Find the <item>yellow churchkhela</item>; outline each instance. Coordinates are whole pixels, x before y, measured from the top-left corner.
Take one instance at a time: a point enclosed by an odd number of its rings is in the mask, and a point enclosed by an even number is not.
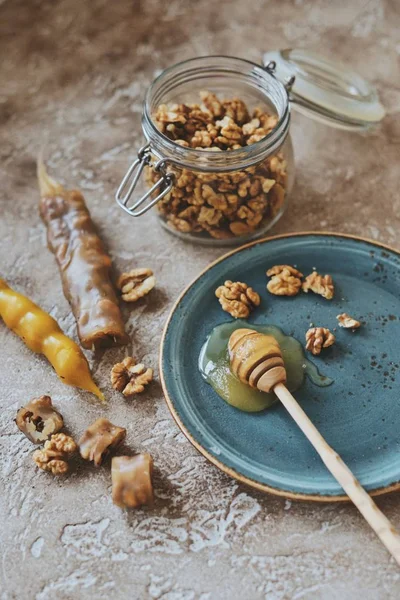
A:
[[[77,344],[63,333],[56,320],[26,297],[9,287],[5,281],[0,278],[0,315],[7,327],[16,333],[33,352],[43,354],[53,366],[59,378],[66,384],[75,386],[95,394],[100,400],[104,401],[104,396],[92,379],[88,363],[83,353]]]

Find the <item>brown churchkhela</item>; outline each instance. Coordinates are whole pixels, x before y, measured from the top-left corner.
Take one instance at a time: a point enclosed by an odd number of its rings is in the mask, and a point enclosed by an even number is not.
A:
[[[77,323],[78,333],[82,346],[89,349],[100,347],[128,343],[116,295],[110,279],[111,260],[105,250],[88,211],[83,195],[78,191],[65,189],[48,175],[43,162],[38,160],[38,177],[41,196],[40,205],[40,214],[47,227],[48,248],[55,254],[62,280],[64,294],[70,304]]]

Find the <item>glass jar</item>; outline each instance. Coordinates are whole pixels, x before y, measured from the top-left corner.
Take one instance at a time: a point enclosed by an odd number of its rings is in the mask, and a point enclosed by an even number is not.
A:
[[[294,181],[294,161],[289,129],[292,103],[308,114],[337,127],[349,129],[365,129],[382,118],[384,113],[374,90],[363,80],[347,70],[304,51],[289,50],[264,55],[265,67],[235,57],[211,56],[191,59],[168,68],[153,82],[146,95],[141,128],[148,143],[139,150],[137,159],[128,170],[116,194],[117,203],[132,216],[139,217],[156,204],[161,223],[171,232],[183,238],[211,244],[243,243],[262,235],[271,228],[284,213]],[[143,171],[150,189],[140,198],[128,204]]]

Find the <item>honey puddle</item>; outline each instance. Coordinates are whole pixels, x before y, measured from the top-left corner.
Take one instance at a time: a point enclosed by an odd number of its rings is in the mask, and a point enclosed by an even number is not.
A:
[[[286,335],[278,328],[272,325],[251,325],[245,321],[238,320],[236,321],[222,324],[214,328],[203,346],[199,358],[199,369],[205,380],[210,384],[220,397],[233,406],[247,412],[257,412],[269,407],[277,401],[275,394],[262,392],[248,386],[239,381],[231,371],[228,350],[228,341],[233,331],[240,328],[249,328],[261,333],[272,335],[279,343],[282,353],[287,373],[287,388],[293,392],[302,385],[305,375],[316,385],[322,387],[329,386],[334,380],[320,374],[315,365],[305,357],[302,345],[294,338]]]

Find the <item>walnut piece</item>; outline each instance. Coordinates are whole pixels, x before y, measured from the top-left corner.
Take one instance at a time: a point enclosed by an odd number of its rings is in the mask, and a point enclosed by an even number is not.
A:
[[[114,504],[123,508],[136,508],[143,505],[152,505],[154,500],[152,480],[153,466],[153,462],[152,457],[148,454],[139,454],[132,457],[126,456],[113,457],[111,470],[112,478],[112,497]]]
[[[302,290],[306,293],[311,290],[313,292],[320,295],[329,300],[333,298],[334,294],[334,286],[332,278],[330,275],[323,276],[319,274],[314,270],[310,275],[308,275],[302,285]]]
[[[227,280],[223,285],[218,287],[215,293],[216,297],[218,298],[223,310],[227,312],[235,318],[247,318],[253,308],[260,305],[261,300],[259,294],[246,284],[241,282],[234,282]]]
[[[68,461],[77,449],[77,445],[71,437],[62,433],[55,433],[50,439],[45,442],[43,449],[37,450],[33,453],[33,459],[37,466],[43,470],[50,472],[54,475],[64,474],[68,471],[69,467]]]
[[[321,327],[311,327],[306,333],[306,349],[315,355],[320,355],[322,348],[326,348],[333,345],[336,339],[329,329]]]
[[[51,435],[61,430],[64,424],[63,419],[60,413],[54,409],[50,396],[45,395],[37,398],[32,399],[26,406],[19,409],[16,416],[16,423],[21,432],[31,441],[36,444],[41,443],[49,439]]]
[[[266,276],[272,277],[267,286],[267,290],[274,295],[278,295],[293,296],[298,294],[301,288],[301,279],[304,275],[302,273],[293,267],[288,265],[276,265],[267,271]]]
[[[147,268],[137,268],[121,275],[118,280],[117,285],[122,293],[122,299],[126,302],[134,302],[146,295],[154,288],[156,281],[152,270]]]
[[[340,314],[336,317],[339,323],[339,326],[348,329],[352,329],[354,330],[360,327],[361,325],[360,321],[357,320],[352,317],[346,313],[341,313],[343,314]]]
[[[137,364],[135,360],[131,357],[126,357],[122,362],[114,365],[111,372],[111,381],[113,388],[123,393],[124,396],[131,396],[143,392],[145,388],[153,379],[153,371],[151,368],[147,368],[141,363]]]
[[[105,456],[125,439],[126,435],[126,429],[112,424],[108,419],[102,418],[98,418],[93,424],[88,427],[80,439],[78,443],[80,454],[84,460],[93,461],[96,467],[100,466]]]

